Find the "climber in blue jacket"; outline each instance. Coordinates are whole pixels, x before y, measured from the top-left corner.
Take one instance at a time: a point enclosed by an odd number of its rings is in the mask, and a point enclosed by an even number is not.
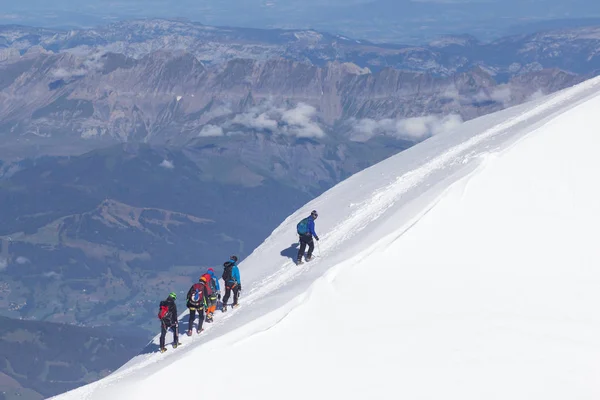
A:
[[[312,259],[312,255],[314,248],[313,236],[318,242],[319,238],[315,231],[315,221],[318,216],[317,210],[313,210],[309,217],[303,219],[297,226],[297,232],[299,236],[299,240],[300,246],[298,253],[297,260],[297,265],[303,264],[302,258],[308,245],[308,252],[306,256],[306,261],[310,261]]]
[[[238,266],[237,265],[238,258],[235,255],[230,257],[230,260],[229,260],[223,264],[224,268],[222,278],[225,284],[225,293],[223,299],[222,312],[227,311],[227,303],[229,299],[232,290],[234,295],[232,307],[238,306],[238,300],[239,294],[242,288],[241,285],[241,280]]]

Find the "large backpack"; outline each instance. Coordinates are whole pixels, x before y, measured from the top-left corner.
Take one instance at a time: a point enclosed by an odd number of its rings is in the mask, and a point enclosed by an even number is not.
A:
[[[163,301],[160,302],[158,317],[158,319],[162,321],[163,320],[164,320],[171,316],[169,315],[171,314],[167,302],[163,300]]]
[[[204,285],[206,292],[206,296],[209,297],[214,293],[211,286],[212,276],[211,278],[210,274],[207,273],[201,276],[204,278]]]
[[[215,279],[212,278],[212,275],[210,279],[207,283],[211,293],[215,293],[217,289]]]
[[[309,217],[307,217],[300,221],[297,225],[297,233],[300,235],[304,235],[308,233],[308,221]]]
[[[233,281],[232,273],[232,269],[234,264],[230,261],[228,261],[223,264],[224,266],[224,272],[223,270],[222,278],[226,284],[227,283]]]
[[[204,296],[203,285],[199,283],[197,283],[192,286],[192,288],[189,299],[188,298],[189,303],[195,306],[200,306],[198,305],[203,304]]]

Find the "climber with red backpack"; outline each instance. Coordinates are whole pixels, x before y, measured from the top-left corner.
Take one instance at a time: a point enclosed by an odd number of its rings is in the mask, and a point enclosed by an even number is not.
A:
[[[187,306],[189,310],[189,319],[187,335],[191,336],[196,313],[197,310],[199,319],[196,331],[199,335],[203,330],[202,326],[204,321],[204,312],[207,307],[207,298],[206,293],[205,278],[201,277],[198,283],[192,285],[187,294]]]
[[[176,348],[180,344],[178,340],[178,315],[175,301],[176,299],[176,293],[171,292],[166,300],[160,302],[158,317],[161,322],[160,351],[162,353],[166,352],[165,341],[165,337],[168,330],[172,330],[174,338],[173,341],[173,348]]]

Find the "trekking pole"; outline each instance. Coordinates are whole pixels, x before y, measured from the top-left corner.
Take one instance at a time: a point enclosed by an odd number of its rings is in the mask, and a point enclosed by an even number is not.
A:
[[[320,258],[321,256],[321,254],[319,241],[317,241],[317,247],[319,255]]]

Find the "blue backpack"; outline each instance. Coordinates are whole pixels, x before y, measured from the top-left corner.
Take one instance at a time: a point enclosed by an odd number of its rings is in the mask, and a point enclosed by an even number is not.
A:
[[[297,225],[297,233],[300,235],[304,235],[308,233],[308,221],[309,217],[307,217],[299,222]]]

